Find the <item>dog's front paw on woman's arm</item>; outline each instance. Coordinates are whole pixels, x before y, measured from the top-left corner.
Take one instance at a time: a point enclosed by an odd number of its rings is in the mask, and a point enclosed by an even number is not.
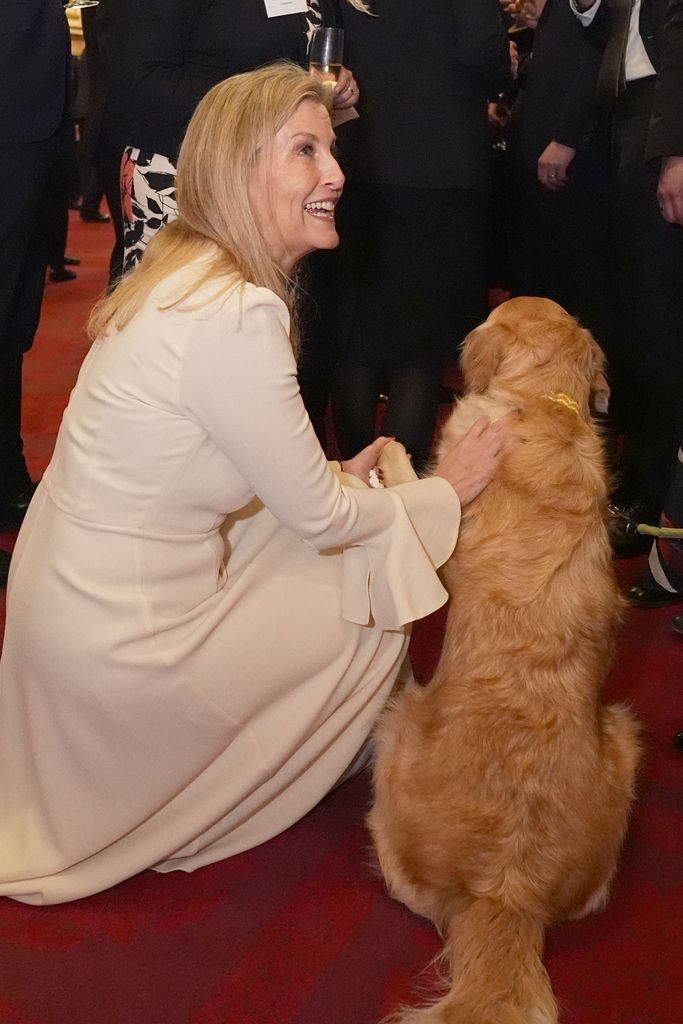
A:
[[[383,448],[380,455],[377,468],[379,477],[384,487],[388,487],[417,480],[418,477],[413,468],[408,454],[403,444],[395,440],[391,440]]]
[[[340,463],[341,468],[344,473],[352,475],[368,486],[370,473],[380,464],[382,452],[388,444],[395,443],[392,438],[380,436],[353,458]]]

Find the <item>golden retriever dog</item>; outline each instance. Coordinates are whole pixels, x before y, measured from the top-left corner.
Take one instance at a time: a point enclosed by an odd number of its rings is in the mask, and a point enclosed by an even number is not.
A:
[[[496,478],[464,511],[458,543],[443,575],[451,596],[442,655],[434,677],[426,687],[413,685],[395,697],[379,724],[374,775],[375,798],[368,822],[389,891],[416,913],[430,918],[444,936],[453,979],[448,994],[427,1008],[400,1010],[394,1020],[409,1024],[547,1024],[558,1021],[557,1006],[541,959],[546,929],[564,919],[580,917],[605,905],[626,829],[639,753],[638,726],[625,706],[602,706],[599,693],[614,654],[621,609],[604,519],[607,487],[600,440],[590,416],[589,401],[595,381],[604,385],[602,353],[592,336],[559,306],[547,299],[519,298],[503,304],[465,340],[461,361],[467,391],[443,429],[441,451],[454,444],[482,413],[494,419],[518,409],[517,442],[509,446]],[[401,446],[387,445],[381,465],[385,486],[414,476]]]

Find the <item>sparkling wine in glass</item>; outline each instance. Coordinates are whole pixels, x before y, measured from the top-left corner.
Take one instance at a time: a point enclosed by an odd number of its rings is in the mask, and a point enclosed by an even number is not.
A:
[[[323,26],[315,29],[312,35],[309,50],[309,72],[319,78],[325,87],[328,106],[332,107],[334,90],[338,81],[343,61],[343,53],[344,33],[343,29]]]

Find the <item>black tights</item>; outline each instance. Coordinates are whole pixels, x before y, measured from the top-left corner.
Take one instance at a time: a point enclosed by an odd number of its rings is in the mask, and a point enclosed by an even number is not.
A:
[[[427,466],[438,409],[441,369],[412,367],[397,369],[365,366],[355,362],[343,361],[337,366],[332,395],[332,408],[336,436],[342,460],[351,458],[370,443],[376,435],[377,402],[380,392],[387,393],[388,399],[380,431],[382,435],[394,437],[403,444],[412,456],[414,468],[420,473]]]

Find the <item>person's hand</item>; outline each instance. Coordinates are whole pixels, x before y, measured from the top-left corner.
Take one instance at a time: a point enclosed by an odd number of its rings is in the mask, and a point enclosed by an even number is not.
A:
[[[498,102],[489,102],[487,106],[487,114],[489,123],[502,128],[506,125],[509,115],[509,111],[505,104]]]
[[[509,42],[509,52],[512,78],[516,80],[518,76],[519,66],[519,54],[517,44],[511,40]]]
[[[480,417],[457,444],[449,450],[437,467],[434,475],[444,478],[453,486],[463,507],[475,499],[494,477],[500,465],[504,451],[514,440],[509,427],[518,414],[512,412],[493,423],[488,417]]]
[[[683,156],[670,156],[662,159],[657,194],[658,201],[663,218],[670,223],[683,226]]]
[[[540,183],[550,190],[557,190],[563,188],[568,182],[567,170],[577,151],[573,148],[559,143],[553,140],[548,145],[539,158],[537,166],[537,176]]]
[[[381,436],[376,439],[352,459],[346,460],[341,464],[343,472],[356,476],[366,484],[368,484],[370,470],[374,469],[377,465],[381,452],[385,445],[394,439],[390,437]]]
[[[347,68],[342,67],[340,73],[333,95],[333,105],[334,109],[347,109],[354,106],[359,98],[359,90],[351,72]]]
[[[516,24],[524,27],[535,28],[541,13],[545,4],[545,0],[499,0],[504,11]]]

